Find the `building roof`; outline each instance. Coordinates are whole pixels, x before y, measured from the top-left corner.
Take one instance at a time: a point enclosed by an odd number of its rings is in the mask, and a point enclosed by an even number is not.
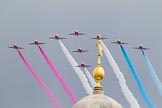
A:
[[[102,90],[94,90],[94,93],[91,95],[87,96],[83,98],[75,104],[72,108],[123,108],[118,102],[110,97],[109,97],[105,95],[104,95]]]

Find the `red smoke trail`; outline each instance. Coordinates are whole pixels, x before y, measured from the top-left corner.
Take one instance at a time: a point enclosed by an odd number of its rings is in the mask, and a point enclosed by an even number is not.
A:
[[[49,59],[48,57],[40,46],[38,45],[40,51],[47,63],[51,69],[52,71],[55,75],[62,85],[63,87],[66,91],[70,97],[73,103],[75,104],[77,101],[77,100],[73,92],[68,86],[62,77],[56,69],[55,67]]]
[[[56,107],[57,108],[61,108],[60,104],[58,103],[56,99],[53,95],[51,91],[47,86],[41,79],[39,76],[30,65],[25,58],[18,49],[18,53],[24,63],[30,71],[34,77],[38,82],[43,89],[44,89],[48,96],[50,98],[52,102]]]

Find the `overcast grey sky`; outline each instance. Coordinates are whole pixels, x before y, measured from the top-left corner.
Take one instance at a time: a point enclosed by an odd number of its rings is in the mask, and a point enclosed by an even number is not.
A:
[[[162,72],[161,74],[162,66],[161,56],[162,54],[161,46],[162,34],[162,0],[0,0],[0,39],[1,43],[0,48],[0,64],[1,68],[0,77],[0,108],[53,108],[52,104],[41,87],[37,83],[18,56],[16,51],[6,48],[14,43],[26,48],[22,52],[29,62],[47,84],[52,90],[54,94],[62,106],[62,108],[72,108],[72,103],[65,91],[52,73],[38,50],[37,46],[30,46],[26,44],[36,39],[37,39],[48,44],[42,46],[59,71],[76,94],[77,98],[80,99],[87,95],[81,84],[81,83],[71,66],[62,52],[57,41],[48,40],[48,37],[57,33],[69,39],[62,41],[70,51],[75,49],[80,46],[91,51],[83,55],[79,54],[72,54],[75,59],[79,62],[83,61],[94,66],[88,70],[92,73],[97,61],[97,51],[95,45],[96,41],[88,39],[95,36],[100,33],[104,36],[109,38],[109,40],[104,40],[105,43],[109,48],[115,59],[119,65],[127,80],[127,83],[130,89],[138,100],[141,108],[145,108],[147,107],[143,99],[140,94],[136,84],[132,76],[120,50],[119,46],[109,43],[119,38],[124,41],[130,43],[125,47],[137,70],[150,97],[157,107],[158,108],[162,106],[162,100],[150,75],[147,69],[143,58],[140,51],[134,50],[131,48],[141,43],[147,47],[151,47],[151,50],[146,52],[152,63],[159,77],[162,82]],[[105,94],[119,101],[125,108],[129,108],[129,105],[120,90],[119,84],[110,66],[103,55],[102,62],[106,75],[102,83],[104,86]],[[74,37],[66,35],[76,29],[78,29],[83,32],[87,33],[87,35],[83,37]]]

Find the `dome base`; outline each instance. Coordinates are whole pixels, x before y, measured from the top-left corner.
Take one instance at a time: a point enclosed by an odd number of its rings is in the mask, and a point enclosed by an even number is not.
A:
[[[76,103],[72,108],[123,108],[118,102],[111,98],[102,94],[94,94],[90,95],[86,97],[85,97]]]
[[[98,88],[94,87],[93,94],[104,94],[103,88]]]

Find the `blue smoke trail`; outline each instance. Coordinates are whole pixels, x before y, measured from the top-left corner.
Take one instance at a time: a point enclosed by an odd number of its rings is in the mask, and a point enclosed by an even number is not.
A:
[[[150,61],[144,51],[142,49],[142,53],[145,60],[147,66],[149,70],[150,75],[152,76],[153,80],[155,83],[161,96],[162,96],[162,84],[155,71]]]
[[[101,44],[104,50],[104,52],[108,61],[110,64],[113,70],[115,75],[118,80],[120,87],[121,91],[130,105],[130,108],[141,108],[137,100],[132,93],[128,87],[126,83],[127,82],[125,78],[123,73],[121,71],[115,60],[109,50],[108,47],[107,48],[103,41],[101,41]]]
[[[120,46],[121,50],[127,62],[129,67],[136,82],[140,91],[140,92],[142,95],[149,108],[155,108],[155,107],[151,100],[148,96],[144,88],[141,80],[135,69],[135,68],[132,63],[124,48],[121,44]]]

